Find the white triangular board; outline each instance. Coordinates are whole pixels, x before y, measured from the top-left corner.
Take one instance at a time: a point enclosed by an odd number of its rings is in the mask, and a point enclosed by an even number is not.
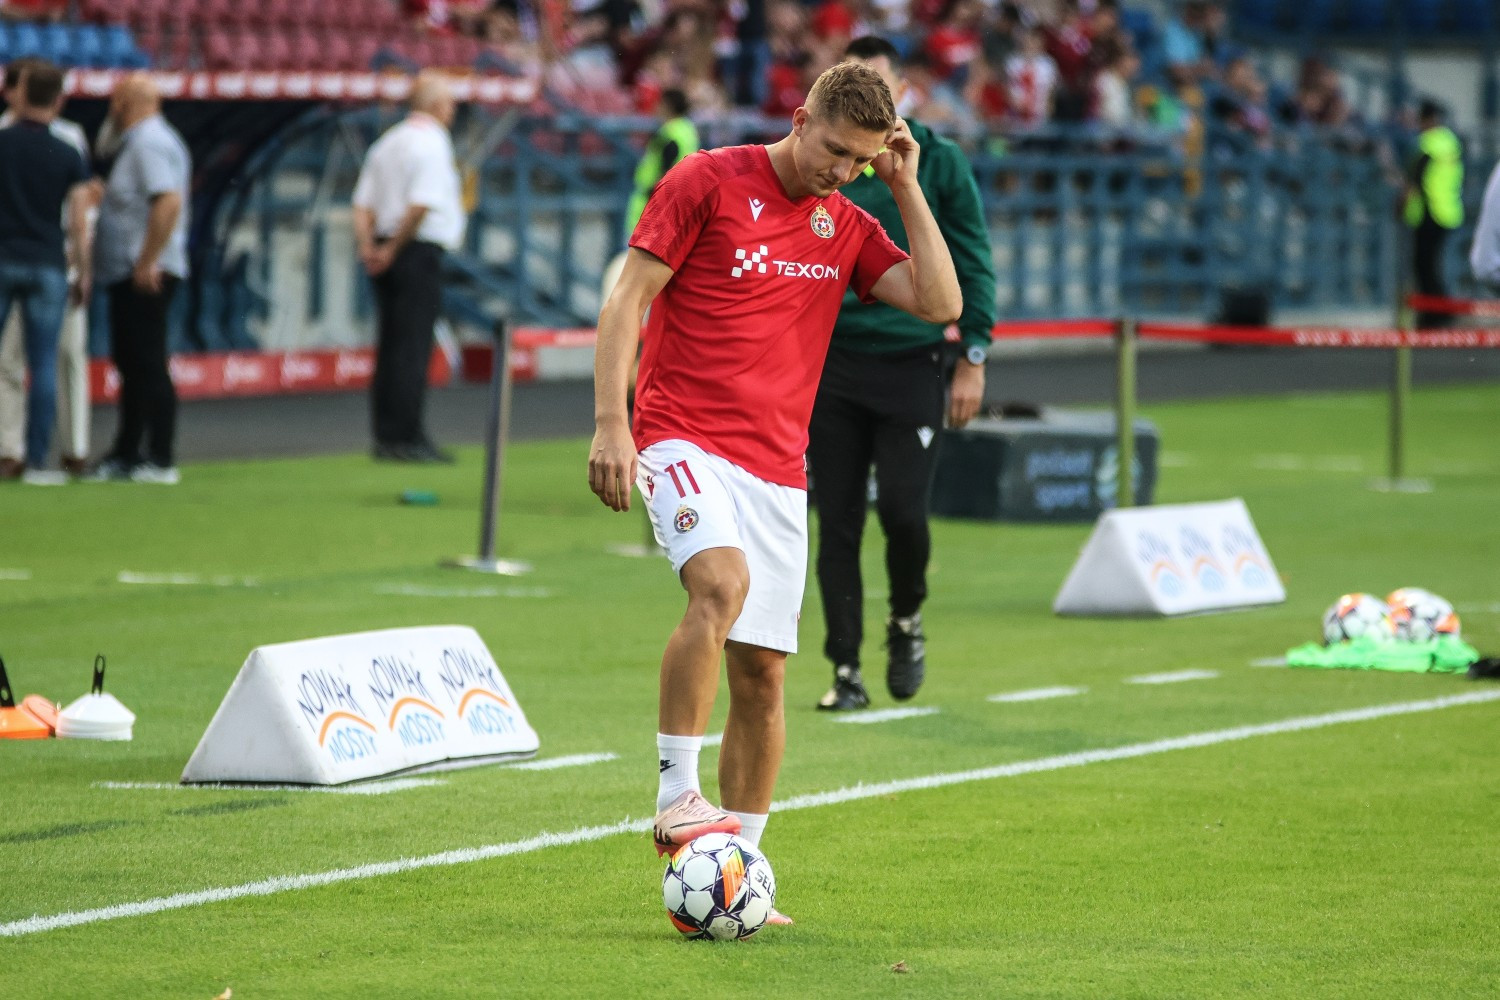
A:
[[[1110,510],[1101,516],[1054,601],[1053,612],[1062,615],[1099,616],[1169,616],[1279,603],[1286,599],[1278,574],[1241,498],[1223,501]]]
[[[183,783],[240,782],[333,785],[427,767],[442,761],[528,757],[539,749],[539,739],[481,637],[467,626],[426,626],[341,635],[257,647],[249,654],[181,775]]]

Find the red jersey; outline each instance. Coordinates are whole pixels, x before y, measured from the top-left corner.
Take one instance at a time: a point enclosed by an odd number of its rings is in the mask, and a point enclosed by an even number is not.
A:
[[[663,261],[676,272],[651,305],[636,389],[633,434],[638,451],[667,439],[684,439],[770,482],[804,489],[809,420],[829,341],[845,289],[851,286],[863,301],[872,301],[869,290],[889,268],[907,258],[873,217],[840,194],[789,199],[772,166],[766,146],[748,145],[695,153],[676,164],[657,186],[629,243]]]

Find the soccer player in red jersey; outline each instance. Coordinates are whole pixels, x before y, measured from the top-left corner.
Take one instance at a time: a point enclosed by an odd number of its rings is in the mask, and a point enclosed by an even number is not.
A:
[[[702,151],[679,162],[660,182],[630,240],[626,264],[599,317],[595,367],[596,429],[589,457],[590,488],[609,508],[628,511],[633,480],[648,506],[655,532],[687,593],[687,609],[667,642],[660,673],[656,846],[664,854],[710,831],[737,832],[755,844],[764,828],[785,743],[783,684],[787,653],[795,652],[807,557],[805,453],[810,415],[830,336],[846,287],[936,323],[953,322],[962,310],[961,292],[945,242],[916,181],[919,147],[895,112],[887,85],[867,66],[845,62],[822,73],[779,142]],[[910,238],[911,257],[894,245],[876,220],[837,191],[869,165],[890,188]],[[720,655],[726,658],[730,700],[717,774],[723,810],[708,804],[698,785],[698,756],[718,688]],[[627,410],[627,381],[648,306],[650,310],[636,388],[633,425]]]

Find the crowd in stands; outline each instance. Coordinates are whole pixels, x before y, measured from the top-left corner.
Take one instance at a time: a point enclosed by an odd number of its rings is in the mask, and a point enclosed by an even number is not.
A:
[[[1303,122],[1342,130],[1356,127],[1338,68],[1326,58],[1308,57],[1297,80],[1267,82],[1253,54],[1232,41],[1223,0],[1168,0],[1166,17],[1126,0],[766,0],[753,6],[739,0],[271,0],[0,0],[0,59],[37,55],[67,64],[197,69],[359,70],[377,68],[453,67],[540,77],[552,92],[591,112],[652,114],[664,89],[682,89],[699,116],[739,107],[784,116],[801,101],[812,80],[859,34],[877,34],[892,40],[907,58],[911,93],[904,111],[956,136],[1023,134],[1058,124],[1092,123],[1106,131],[1148,126],[1185,135],[1215,125],[1247,146],[1265,146],[1277,125]]]

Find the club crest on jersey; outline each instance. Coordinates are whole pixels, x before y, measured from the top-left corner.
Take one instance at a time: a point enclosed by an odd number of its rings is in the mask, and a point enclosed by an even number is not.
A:
[[[820,204],[813,211],[810,222],[812,230],[818,237],[826,239],[833,237],[835,233],[834,219],[824,206]]]
[[[693,509],[684,505],[677,509],[674,519],[674,527],[678,533],[685,533],[693,529],[698,524],[699,514]]]

